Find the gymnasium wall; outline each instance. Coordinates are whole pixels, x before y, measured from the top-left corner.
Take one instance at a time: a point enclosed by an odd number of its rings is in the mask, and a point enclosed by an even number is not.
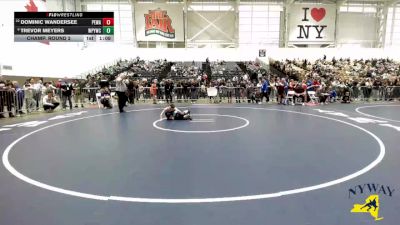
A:
[[[377,39],[377,19],[374,14],[358,13],[340,13],[338,18],[337,25],[337,41],[339,45],[344,44],[344,45],[348,44],[350,45],[354,44],[358,44],[358,47],[362,47],[366,48],[373,47]]]
[[[213,12],[204,12],[202,11],[198,12],[188,11],[188,25],[187,30],[188,42],[204,41],[211,40],[215,40],[224,43],[235,43],[236,30],[235,23],[236,17],[235,13],[231,11]],[[211,26],[207,21],[213,22]]]

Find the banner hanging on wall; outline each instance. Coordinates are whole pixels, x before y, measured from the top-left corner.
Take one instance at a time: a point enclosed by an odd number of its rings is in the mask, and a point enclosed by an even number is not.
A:
[[[336,10],[336,6],[331,4],[314,4],[316,5],[308,4],[293,4],[290,9],[289,14],[289,42],[292,43],[311,44],[330,43],[334,42],[335,36],[335,28]]]
[[[180,42],[184,42],[184,29],[183,8],[183,4],[152,4],[137,3],[135,6],[135,22],[137,41],[157,41]]]

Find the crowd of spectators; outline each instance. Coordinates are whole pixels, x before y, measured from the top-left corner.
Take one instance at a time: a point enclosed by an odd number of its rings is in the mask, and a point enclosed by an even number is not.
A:
[[[109,81],[114,81],[118,74],[125,73],[129,76],[138,78],[161,77],[166,77],[169,72],[172,64],[165,59],[163,61],[162,59],[151,61],[147,60],[143,60],[138,57],[131,60],[119,60],[113,65],[107,67],[103,67],[103,69],[97,72],[92,74],[88,74],[86,77],[87,80],[93,80],[97,81],[101,79],[105,79]]]
[[[125,74],[126,93],[128,102],[133,105],[135,101],[170,102],[195,102],[200,98],[208,98],[207,89],[213,87],[218,93],[209,101],[220,102],[226,100],[230,103],[252,102],[257,103],[273,101],[279,104],[287,104],[287,97],[291,90],[302,102],[310,101],[309,91],[315,92],[321,102],[335,101],[349,93],[349,101],[356,99],[392,100],[400,97],[400,64],[390,59],[376,59],[364,60],[336,59],[328,60],[324,57],[313,62],[306,60],[293,60],[271,61],[270,65],[276,70],[274,74],[262,67],[259,62],[254,61],[244,62],[226,62],[222,61],[210,62],[207,58],[206,62],[169,62],[165,60],[145,61],[138,57],[133,60],[120,60],[114,65],[103,69],[97,73],[90,74],[83,80],[60,79],[56,82],[45,82],[41,79],[30,79],[21,85],[16,81],[5,80],[0,77],[0,118],[13,117],[17,114],[23,114],[41,110],[52,111],[60,105],[62,109],[77,107],[84,107],[84,103],[97,104],[97,92],[103,98],[110,99],[115,85],[115,78],[121,74]],[[100,101],[107,108],[112,108],[110,101]]]
[[[81,107],[83,107],[84,99],[83,90],[86,86],[86,82],[82,80],[60,79],[56,82],[51,81],[47,82],[43,82],[43,79],[39,79],[31,78],[27,80],[22,84],[16,81],[6,80],[0,77],[0,118],[9,117],[15,117],[17,113],[19,115],[35,112],[43,111],[51,112],[60,105],[64,111],[67,107],[67,102],[69,109],[73,108],[72,98],[74,99],[75,107],[79,107],[79,102]]]
[[[340,96],[347,90],[349,91],[353,100],[361,98],[367,100],[371,98],[377,100],[389,100],[400,97],[400,64],[390,59],[357,59],[353,60],[340,58],[340,59],[333,58],[328,61],[326,56],[313,62],[303,59],[272,61],[269,63],[284,76],[295,81],[305,81],[316,80],[322,85],[316,91],[336,92]]]

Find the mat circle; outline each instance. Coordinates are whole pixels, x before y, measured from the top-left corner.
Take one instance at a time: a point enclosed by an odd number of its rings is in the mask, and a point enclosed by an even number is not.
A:
[[[195,203],[204,203],[227,202],[255,200],[273,198],[307,192],[324,188],[339,184],[348,181],[368,172],[382,161],[385,155],[385,146],[381,139],[371,132],[361,127],[351,123],[334,118],[308,113],[277,109],[272,109],[248,107],[217,107],[223,109],[248,109],[268,111],[274,111],[292,113],[315,117],[338,122],[358,129],[373,137],[379,146],[379,155],[373,161],[363,168],[346,176],[330,181],[325,182],[320,184],[287,190],[272,193],[252,195],[225,197],[201,198],[180,198],[176,199],[148,198],[132,197],[114,196],[98,195],[69,190],[43,183],[28,177],[16,170],[11,164],[9,160],[9,156],[10,152],[17,143],[29,136],[49,128],[71,122],[92,118],[115,114],[119,114],[116,112],[96,115],[78,118],[61,122],[37,129],[13,141],[5,150],[2,156],[2,162],[6,169],[12,174],[23,181],[35,186],[48,190],[71,196],[79,197],[89,199],[107,201],[120,201],[129,202],[152,203],[184,204]],[[146,109],[131,110],[126,112],[136,112],[154,110],[161,110],[156,108]]]
[[[244,121],[244,123],[240,126],[235,127],[227,129],[215,130],[181,130],[164,128],[157,125],[160,122],[166,120],[166,118],[164,118],[157,120],[153,122],[153,127],[160,130],[164,131],[168,131],[180,133],[197,133],[195,134],[204,133],[212,133],[227,132],[237,130],[246,127],[250,124],[249,120],[246,119],[242,117],[230,115],[210,114],[194,114],[192,115],[193,117],[200,116],[209,116],[224,117],[238,119]]]
[[[355,111],[365,116],[370,117],[387,121],[394,122],[400,122],[400,120],[394,120],[389,118],[381,117],[369,114],[363,112],[362,113],[360,109],[368,108],[385,107],[400,107],[400,105],[372,105],[370,106],[364,106],[356,108]]]

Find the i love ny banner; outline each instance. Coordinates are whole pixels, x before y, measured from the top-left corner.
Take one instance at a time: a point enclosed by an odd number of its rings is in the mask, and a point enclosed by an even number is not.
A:
[[[310,44],[317,43],[330,43],[334,42],[335,27],[336,9],[336,5],[313,5],[295,4],[291,6],[289,13],[289,42],[294,43]]]

